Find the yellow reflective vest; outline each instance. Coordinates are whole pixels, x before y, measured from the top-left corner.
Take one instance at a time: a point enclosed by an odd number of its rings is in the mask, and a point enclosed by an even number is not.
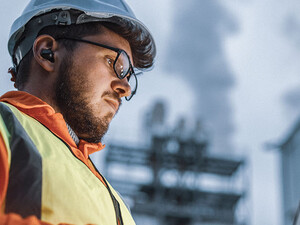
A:
[[[7,151],[7,158],[9,170],[9,176],[4,205],[4,214],[15,213],[20,215],[24,218],[28,216],[33,215],[42,221],[48,222],[54,224],[64,223],[73,224],[88,224],[111,225],[115,224],[134,225],[135,223],[129,211],[118,194],[103,177],[99,172],[102,181],[91,171],[90,167],[76,156],[76,154],[65,141],[54,133],[49,128],[36,119],[22,112],[24,108],[28,109],[28,105],[39,100],[28,94],[20,92],[16,93],[13,92],[0,99],[5,102],[0,102],[0,133],[5,144],[6,149],[0,149],[0,151]],[[41,113],[49,114],[49,110],[40,110]],[[18,104],[15,103],[9,99],[17,100]],[[42,100],[40,104],[45,104]],[[28,100],[23,101],[24,98]]]

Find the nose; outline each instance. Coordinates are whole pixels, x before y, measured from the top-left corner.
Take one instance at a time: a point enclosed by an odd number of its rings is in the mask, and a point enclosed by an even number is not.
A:
[[[131,89],[129,84],[126,78],[125,78],[121,80],[117,78],[118,79],[113,80],[111,84],[112,89],[121,97],[119,98],[129,96],[131,95]]]

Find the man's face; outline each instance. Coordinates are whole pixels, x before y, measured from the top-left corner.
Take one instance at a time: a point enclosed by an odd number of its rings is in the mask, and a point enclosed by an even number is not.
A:
[[[115,74],[111,63],[116,57],[117,53],[111,50],[85,43],[77,42],[77,46],[70,56],[66,54],[60,66],[56,88],[56,98],[57,106],[67,122],[81,139],[91,142],[99,142],[107,130],[112,119],[117,112],[121,104],[121,97],[130,95],[130,87],[126,79],[120,80]],[[105,28],[105,32],[98,35],[84,37],[83,39],[96,42],[125,50],[132,60],[131,50],[128,42],[120,36]]]

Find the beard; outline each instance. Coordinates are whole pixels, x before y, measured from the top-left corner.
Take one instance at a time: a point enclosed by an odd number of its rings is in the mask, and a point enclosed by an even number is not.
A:
[[[109,127],[109,124],[113,116],[113,113],[108,113],[104,116],[100,118],[95,116],[93,112],[94,105],[90,103],[90,99],[86,95],[85,90],[89,90],[88,84],[85,79],[85,74],[79,71],[74,69],[71,57],[65,57],[60,66],[58,79],[56,85],[56,103],[65,120],[78,136],[79,138],[91,143],[96,143],[100,142],[107,131]],[[117,93],[111,94],[106,92],[102,95],[113,95]]]

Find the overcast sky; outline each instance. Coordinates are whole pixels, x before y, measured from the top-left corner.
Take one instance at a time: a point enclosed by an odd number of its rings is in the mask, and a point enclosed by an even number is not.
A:
[[[162,98],[168,102],[168,123],[174,122],[178,116],[183,115],[187,117],[195,116],[194,110],[198,107],[224,109],[224,117],[217,118],[226,118],[226,124],[211,125],[217,117],[212,117],[212,122],[207,122],[212,131],[221,127],[230,127],[229,135],[225,137],[232,149],[225,149],[229,152],[248,156],[251,173],[249,174],[251,203],[248,210],[253,225],[281,225],[280,172],[278,164],[279,158],[276,151],[266,151],[263,143],[279,141],[286,133],[299,115],[300,105],[299,97],[300,75],[300,24],[299,19],[300,3],[295,0],[289,0],[284,2],[273,0],[224,0],[220,1],[208,0],[198,1],[194,9],[188,12],[189,5],[196,1],[190,0],[185,1],[171,0],[128,0],[138,17],[151,29],[157,43],[158,53],[155,69],[141,77],[138,95],[129,103],[124,102],[123,106],[112,125],[107,139],[118,139],[134,142],[139,140],[140,134],[137,130],[141,127],[141,120],[148,107],[152,105],[155,99]],[[212,37],[218,46],[208,45],[212,52],[217,54],[216,69],[222,69],[230,83],[220,82],[220,77],[216,78],[222,87],[210,86],[201,87],[204,81],[199,83],[202,92],[209,97],[198,102],[198,98],[191,73],[186,74],[179,68],[170,66],[170,59],[178,61],[176,65],[191,56],[189,52],[184,55],[184,48],[177,49],[180,54],[176,59],[170,48],[175,48],[176,41],[181,41],[185,38],[195,45],[191,24],[183,23],[193,19],[202,18],[197,24],[201,24],[199,30],[195,30],[201,41],[205,40],[204,33],[217,24],[224,24]],[[11,63],[6,48],[10,26],[15,18],[20,14],[27,1],[21,0],[3,1],[0,10],[1,26],[0,53],[0,68],[2,72],[0,79],[0,94],[13,89],[9,76],[6,72]],[[199,60],[200,70],[206,67],[207,74],[211,74],[211,68],[203,62],[214,57],[203,50],[203,61]],[[210,14],[203,16],[206,11],[203,7],[210,7]],[[187,50],[191,51],[187,41],[183,42]],[[213,96],[214,90],[224,90]],[[209,105],[212,97],[216,105]],[[217,100],[225,104],[217,106]],[[223,152],[216,147],[215,151]]]

